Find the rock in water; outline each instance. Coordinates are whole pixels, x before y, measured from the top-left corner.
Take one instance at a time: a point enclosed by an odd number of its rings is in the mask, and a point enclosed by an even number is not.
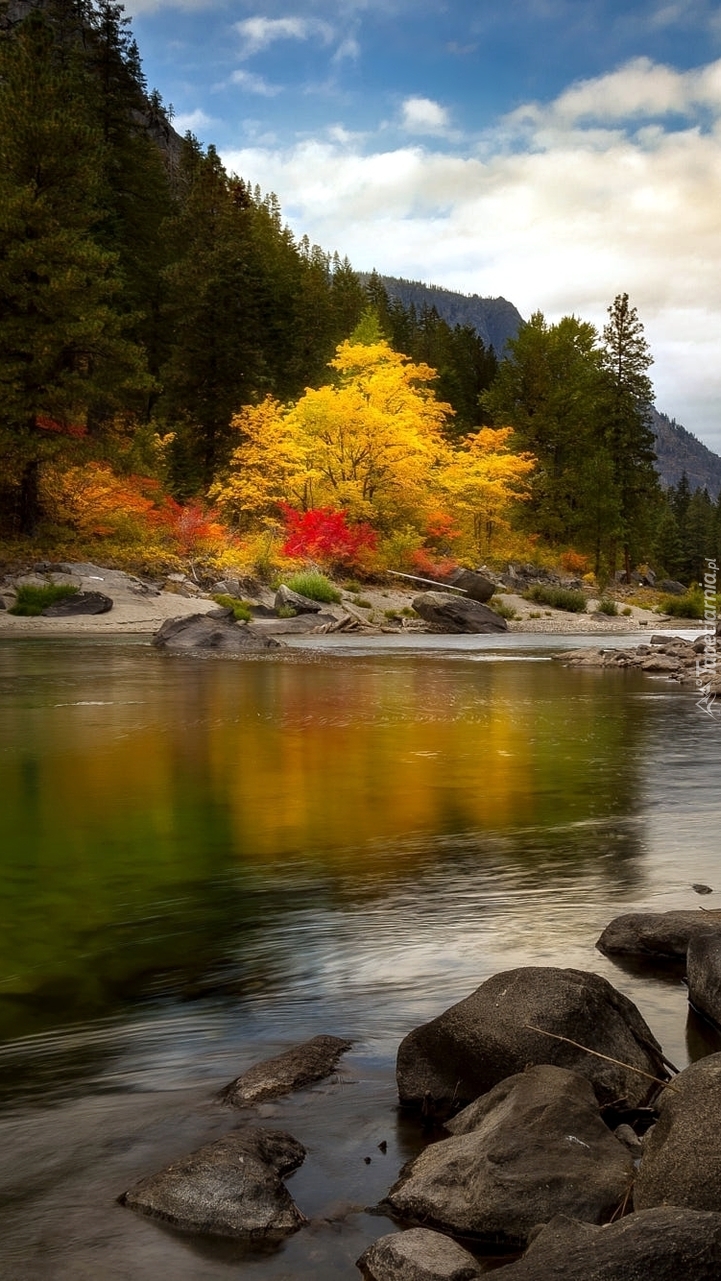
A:
[[[690,938],[721,931],[721,911],[707,912],[697,909],[685,911],[671,911],[663,913],[631,913],[614,918],[605,929],[595,945],[605,955],[629,955],[657,960],[683,959],[686,955]]]
[[[230,1134],[174,1162],[158,1173],[139,1181],[120,1198],[121,1203],[143,1214],[163,1220],[187,1231],[220,1236],[259,1238],[280,1238],[298,1230],[306,1221],[282,1182],[282,1178],[302,1164],[306,1153],[304,1147],[288,1134],[256,1127]]]
[[[400,1103],[449,1115],[530,1064],[550,1063],[575,1071],[591,1081],[601,1104],[624,1099],[630,1108],[642,1104],[652,1084],[645,1076],[529,1029],[528,1025],[562,1036],[656,1077],[667,1079],[661,1048],[633,1003],[599,975],[570,969],[530,967],[503,972],[487,980],[472,995],[406,1036],[397,1053],[397,1078]]]
[[[544,1064],[503,1081],[447,1123],[453,1137],[431,1144],[405,1168],[386,1199],[393,1213],[405,1221],[420,1223],[508,1250],[526,1244],[533,1227],[562,1212],[597,1224],[609,1218],[630,1188],[634,1170],[632,1156],[603,1123],[592,1084],[576,1073]]]
[[[645,1139],[642,1161],[634,1189],[634,1208],[642,1209],[668,1204],[698,1210],[719,1210],[721,1206],[721,1138],[719,1134],[719,1116],[721,1112],[721,1054],[717,1053],[698,1060],[672,1079],[672,1089],[665,1089],[657,1105],[661,1116]]]
[[[430,591],[417,596],[412,602],[413,608],[419,616],[439,631],[445,633],[487,634],[497,632],[504,632],[508,630],[506,620],[485,605],[475,600],[447,593]]]
[[[717,1281],[721,1273],[721,1214],[694,1212],[669,1206],[628,1215],[607,1226],[597,1227],[559,1215],[541,1230],[521,1260],[502,1269],[503,1281]]]
[[[243,653],[280,648],[281,642],[257,632],[249,625],[237,623],[234,618],[232,609],[221,609],[203,614],[197,614],[166,620],[153,636],[152,644],[158,648],[184,652],[205,651],[220,653]]]
[[[419,1228],[382,1237],[366,1250],[356,1264],[367,1281],[473,1281],[482,1275],[480,1264],[469,1253],[448,1237],[433,1231]]]
[[[253,1066],[224,1089],[221,1094],[222,1100],[236,1107],[277,1097],[303,1087],[330,1075],[335,1069],[341,1056],[351,1047],[352,1042],[331,1036],[321,1035],[297,1045],[277,1056]]]
[[[95,591],[81,591],[69,596],[65,597],[42,609],[41,614],[46,617],[55,617],[59,618],[77,616],[102,614],[112,609],[113,605],[112,599],[103,593]]]
[[[689,943],[687,956],[688,999],[693,1008],[717,1026],[721,1028],[721,927],[715,930],[693,936]]]

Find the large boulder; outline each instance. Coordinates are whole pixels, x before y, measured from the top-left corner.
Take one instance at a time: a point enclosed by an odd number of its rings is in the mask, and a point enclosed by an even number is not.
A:
[[[100,614],[110,611],[113,606],[113,599],[99,591],[79,591],[43,608],[41,612],[44,617],[59,618]]]
[[[446,633],[484,634],[508,631],[506,620],[485,605],[475,600],[442,592],[429,591],[418,595],[412,602],[413,608],[422,619],[432,625],[436,630]]]
[[[715,933],[721,934],[721,911],[696,910],[672,911],[661,913],[630,913],[614,918],[604,930],[596,944],[600,951],[608,955],[628,955],[656,960],[681,960],[686,957],[690,939]]]
[[[721,1052],[700,1059],[675,1077],[658,1102],[659,1119],[644,1141],[643,1157],[634,1190],[634,1207],[640,1209],[667,1204],[699,1210],[721,1211],[721,1134],[719,1128],[721,1109]]]
[[[467,569],[459,568],[446,577],[445,582],[464,591],[467,598],[484,604],[491,599],[495,590],[495,584],[481,573]]]
[[[303,1163],[306,1149],[288,1134],[256,1127],[230,1134],[174,1162],[161,1171],[138,1182],[119,1199],[121,1203],[143,1214],[160,1219],[188,1231],[212,1235],[255,1238],[280,1238],[298,1230],[306,1221],[281,1180]]]
[[[301,1088],[330,1075],[335,1069],[341,1056],[351,1047],[351,1042],[337,1037],[320,1035],[306,1042],[296,1045],[279,1055],[255,1065],[229,1084],[221,1093],[221,1100],[237,1107],[277,1097]]]
[[[721,1028],[721,926],[715,930],[697,934],[690,939],[687,954],[688,999],[691,1005],[701,1014],[717,1026]]]
[[[603,1122],[592,1084],[577,1073],[544,1064],[503,1081],[447,1123],[453,1137],[430,1145],[402,1171],[387,1200],[393,1214],[405,1221],[420,1223],[504,1249],[524,1246],[533,1227],[562,1212],[597,1224],[609,1218],[628,1193],[633,1177],[633,1159],[627,1148],[615,1138]]]
[[[276,592],[274,604],[276,610],[282,608],[286,609],[291,608],[298,614],[315,614],[321,612],[322,604],[315,600],[306,597],[294,591],[282,583]]]
[[[692,1212],[668,1206],[629,1215],[609,1225],[598,1227],[560,1215],[542,1228],[521,1260],[502,1269],[503,1281],[717,1281],[721,1273],[721,1214]]]
[[[362,1254],[356,1264],[367,1281],[473,1281],[482,1275],[481,1267],[475,1258],[447,1236],[427,1229],[419,1228],[399,1233],[389,1234],[379,1239]]]
[[[263,635],[247,624],[235,622],[232,609],[228,608],[166,620],[152,638],[152,644],[158,648],[180,652],[207,651],[219,653],[244,653],[279,648],[281,643],[269,636]]]
[[[472,995],[407,1035],[398,1050],[397,1077],[400,1101],[404,1105],[447,1114],[461,1108],[503,1080],[533,1064],[551,1063],[578,1072],[590,1080],[601,1104],[624,1100],[630,1108],[642,1104],[652,1084],[644,1073],[667,1080],[660,1047],[634,1004],[599,975],[571,969],[529,967],[503,972],[487,980]],[[615,1063],[588,1053],[587,1049],[619,1061]],[[569,1038],[581,1047],[555,1037]],[[552,1035],[531,1030],[530,1025]]]

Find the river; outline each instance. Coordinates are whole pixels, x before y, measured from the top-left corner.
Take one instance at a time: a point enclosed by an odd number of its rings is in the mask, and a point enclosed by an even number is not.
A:
[[[625,910],[699,907],[692,881],[721,889],[718,846],[721,725],[700,713],[692,692],[632,671],[569,670],[549,660],[564,638],[516,635],[500,637],[312,638],[279,655],[238,662],[179,659],[156,653],[141,639],[0,643],[0,790],[2,809],[0,973],[0,1201],[3,1205],[1,1278],[13,1281],[217,1281],[351,1281],[360,1250],[393,1225],[368,1213],[421,1141],[415,1126],[397,1112],[393,1076],[395,1049],[406,1031],[469,993],[491,973],[527,963],[597,970],[633,998],[677,1066],[719,1047],[711,1032],[689,1015],[678,974],[639,974],[602,957],[593,946],[606,921]],[[308,1158],[288,1185],[312,1224],[279,1248],[262,1252],[182,1236],[121,1208],[115,1200],[132,1181],[247,1119],[216,1104],[217,1090],[253,1062],[320,1031],[347,1036],[354,1043],[337,1077],[261,1110],[263,1122],[289,1130],[308,1147]]]

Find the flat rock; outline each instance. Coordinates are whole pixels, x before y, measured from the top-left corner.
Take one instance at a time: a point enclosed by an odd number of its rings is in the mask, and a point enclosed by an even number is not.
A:
[[[549,1063],[578,1072],[591,1081],[601,1104],[624,1099],[630,1108],[642,1104],[652,1085],[643,1075],[594,1056],[567,1043],[528,1029],[530,1024],[665,1080],[661,1049],[635,1005],[601,976],[583,971],[545,967],[525,967],[496,974],[465,999],[407,1035],[399,1047],[396,1074],[401,1104],[445,1114],[456,1111],[510,1076],[523,1071],[527,1065]]]
[[[367,1281],[473,1281],[482,1275],[480,1266],[473,1256],[446,1235],[418,1227],[401,1233],[390,1234],[379,1239],[362,1254],[356,1264]]]
[[[166,620],[153,636],[152,644],[158,648],[176,651],[209,651],[219,653],[242,653],[279,648],[281,643],[271,637],[262,634],[249,625],[236,622],[231,609],[220,609],[202,614],[194,614]]]
[[[113,600],[108,596],[98,591],[80,591],[71,596],[65,597],[46,607],[41,611],[44,617],[61,618],[76,616],[104,614],[113,608]]]
[[[476,600],[447,593],[430,591],[421,594],[414,598],[412,605],[417,614],[437,630],[446,633],[484,634],[508,631],[506,620],[485,605]]]
[[[502,1269],[503,1281],[717,1281],[721,1274],[721,1214],[688,1211],[670,1206],[628,1215],[609,1225],[598,1227],[559,1215],[540,1231],[521,1260]]]
[[[432,1144],[404,1168],[386,1199],[393,1213],[405,1221],[421,1223],[507,1250],[525,1245],[534,1226],[562,1212],[597,1224],[609,1218],[628,1192],[633,1178],[633,1159],[627,1148],[614,1137],[602,1120],[593,1087],[585,1077],[555,1066],[541,1065],[504,1080],[446,1124],[453,1137]]]
[[[634,1190],[634,1208],[641,1209],[667,1204],[699,1210],[718,1210],[721,1206],[721,1135],[719,1131],[719,1116],[721,1112],[721,1053],[716,1053],[696,1061],[673,1079],[673,1089],[664,1090],[658,1102],[659,1119],[644,1141],[643,1157]]]
[[[629,955],[656,960],[675,960],[685,958],[691,939],[721,931],[721,910],[710,911],[696,910],[672,911],[661,913],[631,913],[614,918],[604,930],[595,946],[606,955]]]
[[[294,591],[282,583],[276,592],[274,605],[276,610],[280,608],[293,608],[297,614],[314,614],[320,612],[322,608],[322,603],[306,597]]]
[[[334,1071],[341,1057],[351,1046],[351,1042],[334,1036],[320,1035],[294,1046],[279,1055],[255,1065],[228,1085],[221,1093],[222,1100],[236,1107],[278,1097],[301,1088],[326,1077]]]
[[[286,1133],[255,1127],[230,1134],[174,1162],[156,1174],[140,1180],[120,1198],[121,1203],[145,1215],[157,1218],[190,1232],[231,1237],[262,1238],[280,1238],[298,1230],[306,1221],[281,1180],[303,1163],[305,1152],[303,1146]]]
[[[721,1027],[721,927],[716,930],[698,934],[690,939],[687,958],[688,999],[693,1008],[718,1027]]]

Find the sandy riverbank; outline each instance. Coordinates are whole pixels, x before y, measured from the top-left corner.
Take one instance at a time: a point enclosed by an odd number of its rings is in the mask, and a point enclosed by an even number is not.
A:
[[[120,571],[87,564],[67,566],[70,573],[52,572],[25,576],[21,581],[69,583],[84,591],[99,591],[113,599],[113,609],[103,614],[62,618],[29,618],[12,616],[6,609],[0,609],[0,639],[57,636],[64,637],[152,634],[169,618],[207,612],[217,608],[215,600],[191,586],[179,583],[151,584]],[[510,632],[569,635],[594,634],[601,636],[635,633],[641,636],[655,630],[675,630],[701,625],[659,615],[651,611],[630,605],[631,615],[611,617],[595,612],[596,601],[590,601],[586,615],[546,609],[517,595],[506,593],[499,599],[517,615],[508,624]],[[405,617],[400,612],[410,607],[417,590],[400,587],[364,586],[360,595],[343,591],[340,605],[324,606],[324,612],[340,620],[349,616],[365,631],[406,630],[420,633],[428,629],[418,620]],[[262,603],[272,604],[272,592],[262,588],[259,594]],[[6,606],[12,599],[5,595]]]

